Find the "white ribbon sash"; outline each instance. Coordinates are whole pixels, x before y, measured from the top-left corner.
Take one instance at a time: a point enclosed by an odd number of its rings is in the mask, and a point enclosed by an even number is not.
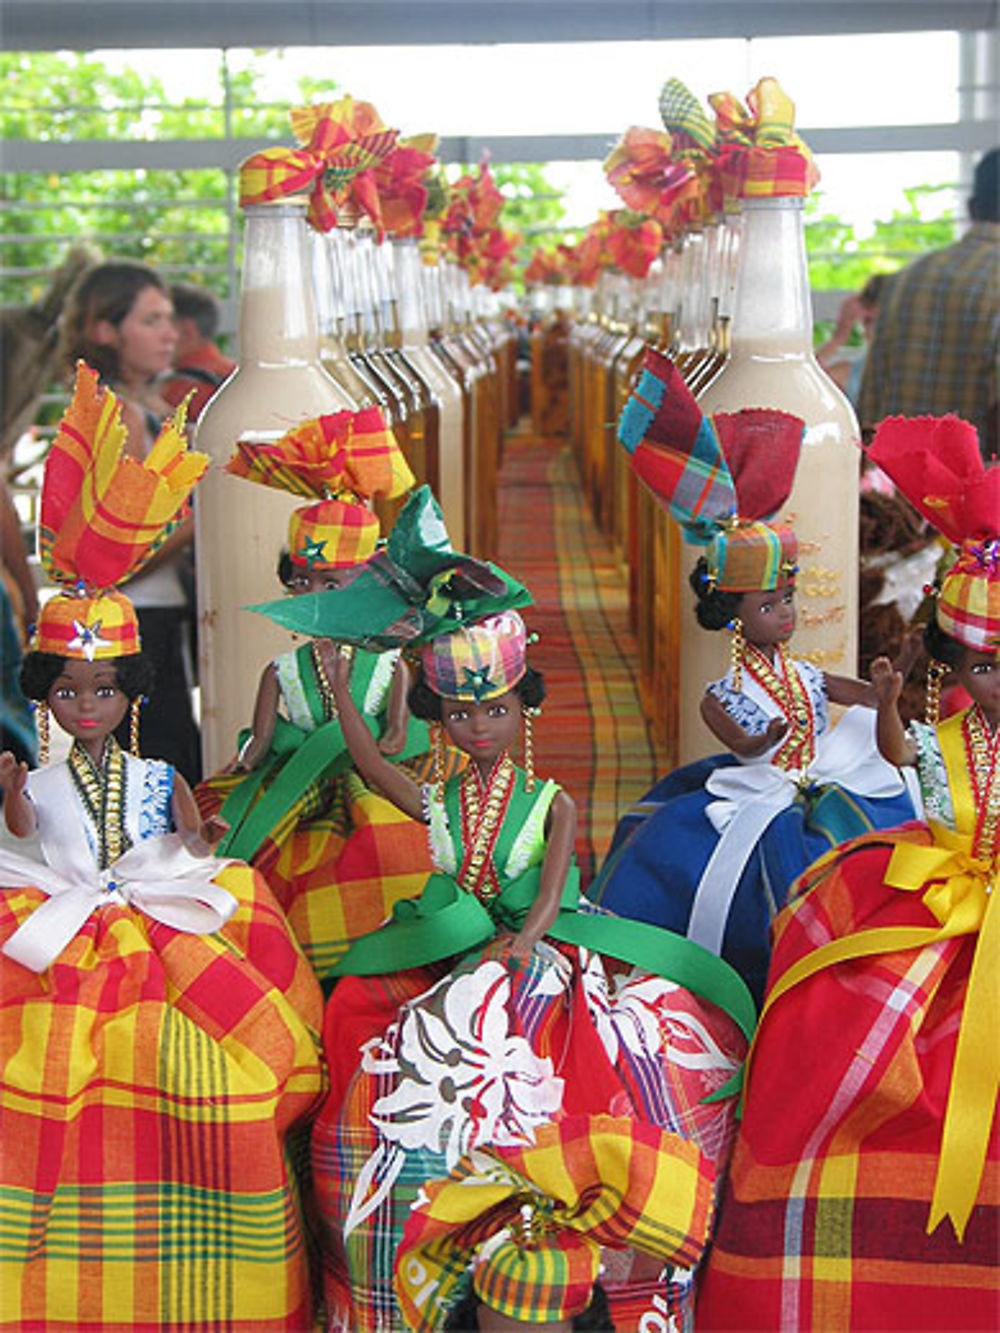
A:
[[[194,934],[212,934],[223,926],[237,908],[237,898],[213,881],[228,862],[209,857],[196,857],[186,849],[179,835],[173,833],[140,841],[103,873],[72,867],[59,871],[0,846],[0,885],[7,887],[36,887],[49,896],[4,944],[1,952],[38,974],[48,968],[82,927],[92,911],[110,902],[132,905],[150,917],[174,929]]]
[[[752,763],[718,769],[707,779],[706,790],[717,799],[708,804],[705,814],[721,836],[698,883],[687,930],[688,937],[712,952],[720,955],[731,905],[747,861],[772,820],[794,803],[797,793],[805,787],[838,784],[854,794],[870,798],[897,797],[906,786],[897,769],[882,758],[875,743],[876,710],[863,706],[848,708],[837,726],[822,735],[813,761],[806,770],[783,770],[770,763]]]

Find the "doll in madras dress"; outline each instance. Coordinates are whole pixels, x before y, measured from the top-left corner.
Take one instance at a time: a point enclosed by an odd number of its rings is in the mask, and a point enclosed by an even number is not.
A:
[[[140,698],[151,686],[151,668],[141,652],[135,611],[115,585],[137,569],[177,516],[209,459],[185,450],[182,409],[144,461],[124,456],[119,401],[81,365],[73,398],[47,460],[40,511],[42,564],[61,589],[46,602],[21,674],[25,692],[38,703],[39,731],[47,744],[50,714],[73,740],[67,759],[31,773],[8,752],[0,756],[6,827],[33,855],[0,844],[0,1116],[4,1144],[0,1157],[0,1327],[73,1330],[187,1328],[290,1330],[309,1326],[311,1286],[298,1189],[288,1165],[289,1134],[303,1125],[325,1086],[317,1036],[323,1004],[319,988],[264,881],[249,867],[210,855],[223,826],[201,819],[185,781],[168,763],[122,752],[112,733],[130,711],[136,749]]]
[[[336,966],[340,979],[328,1002],[325,1033],[332,1087],[313,1134],[313,1174],[328,1239],[327,1299],[330,1329],[383,1330],[403,1328],[392,1286],[392,1257],[412,1204],[424,1181],[451,1169],[463,1153],[482,1146],[524,1144],[539,1126],[579,1113],[627,1115],[680,1135],[718,1170],[732,1134],[732,1097],[722,1091],[739,1067],[754,1020],[753,1000],[733,969],[692,942],[641,923],[620,921],[582,901],[572,858],[576,807],[564,789],[535,775],[533,729],[545,682],[527,661],[528,636],[518,608],[530,600],[524,589],[501,571],[456,556],[445,563],[442,531],[427,523],[400,572],[367,570],[340,597],[325,604],[329,614],[359,623],[377,613],[420,652],[410,708],[469,757],[465,773],[420,784],[384,758],[348,696],[345,662],[333,674],[334,691],[349,748],[363,777],[424,825],[435,870],[418,900],[396,904],[388,924],[354,943]],[[679,1310],[690,1299],[689,1275],[670,1281],[625,1257],[620,1284]]]
[[[351,940],[377,927],[397,899],[418,893],[431,869],[422,829],[369,787],[354,770],[343,737],[329,680],[337,645],[327,637],[310,635],[307,642],[267,664],[261,676],[251,727],[241,735],[237,760],[195,791],[203,814],[219,813],[229,826],[218,852],[251,862],[265,876],[321,982]],[[240,441],[227,470],[248,480],[310,496],[311,502],[292,511],[287,546],[278,563],[279,578],[291,595],[335,597],[376,550],[381,526],[370,501],[400,495],[414,483],[407,463],[377,408],[343,411],[303,423],[276,442]],[[381,652],[358,650],[351,661],[351,696],[378,736],[380,751],[398,763],[418,761],[430,748],[426,727],[410,717],[405,703],[410,679],[398,648]]]
[[[995,1024],[1000,940],[996,885],[1000,884],[1000,466],[983,467],[974,428],[956,418],[888,418],[879,427],[868,455],[958,551],[936,594],[925,640],[932,662],[927,721],[904,730],[897,707],[902,681],[885,658],[873,665],[880,747],[888,762],[916,769],[923,793],[927,821],[865,836],[831,852],[805,873],[778,921],[766,1002],[748,1071],[743,1118],[713,1251],[698,1306],[699,1329],[843,1330],[996,1329],[1000,1298],[1000,1170],[996,1114],[1000,1056]],[[970,695],[970,706],[940,722],[935,715],[942,672],[950,675]]]
[[[641,382],[623,413],[619,432],[640,478],[681,527],[686,540],[705,549],[691,576],[698,622],[707,631],[731,631],[731,667],[725,677],[708,685],[700,706],[703,719],[726,752],[684,766],[660,780],[620,822],[605,862],[588,893],[592,900],[616,913],[685,933],[735,966],[760,1004],[767,972],[770,926],[795,878],[830,846],[871,829],[893,826],[915,816],[912,795],[896,770],[882,759],[875,744],[875,699],[870,684],[824,672],[787,651],[795,626],[796,533],[772,518],[792,489],[804,424],[786,413],[761,409],[705,417],[670,360],[649,349]],[[848,706],[837,726],[831,726],[829,704]]]

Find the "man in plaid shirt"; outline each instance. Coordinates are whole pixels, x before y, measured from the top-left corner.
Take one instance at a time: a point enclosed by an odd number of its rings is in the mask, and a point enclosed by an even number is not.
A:
[[[859,414],[863,428],[873,428],[884,416],[957,413],[977,427],[985,456],[996,456],[999,447],[997,423],[998,367],[1000,360],[1000,147],[986,153],[975,168],[973,192],[968,204],[972,226],[956,244],[922,258],[892,277],[887,285],[864,370],[859,401]]]

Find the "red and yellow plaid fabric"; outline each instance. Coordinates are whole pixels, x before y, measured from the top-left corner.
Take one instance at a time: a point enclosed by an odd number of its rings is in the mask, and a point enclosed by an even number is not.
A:
[[[364,503],[333,499],[295,510],[290,518],[288,534],[289,556],[293,564],[301,568],[331,570],[350,567],[365,561],[375,552],[380,534],[379,518]]]
[[[607,250],[613,265],[632,277],[645,278],[653,261],[658,257],[663,243],[663,230],[659,222],[654,219],[628,215],[622,210],[617,210],[611,216],[611,222],[606,239]]]
[[[941,629],[967,647],[979,652],[991,652],[1000,648],[1000,541],[995,536],[991,541],[967,542],[958,560],[943,580],[935,609],[936,619]],[[1000,509],[998,509],[998,526],[1000,526]]]
[[[306,194],[310,194],[309,221],[317,230],[328,231],[336,224],[336,214],[332,199],[323,182],[326,165],[322,156],[307,150],[276,146],[251,155],[239,165],[239,205],[245,207],[276,202]]]
[[[319,230],[329,230],[336,220],[337,211],[362,209],[375,225],[380,241],[384,235],[384,224],[374,170],[396,146],[398,131],[386,128],[373,105],[346,96],[335,102],[292,109],[290,114],[293,130],[301,146],[321,159],[324,165],[323,198],[313,196],[309,218]]]
[[[408,237],[420,235],[423,215],[428,201],[427,173],[435,163],[436,135],[428,134],[402,139],[373,170],[385,230],[394,237]]]
[[[195,484],[209,467],[208,456],[188,450],[184,436],[185,412],[183,405],[164,427],[145,460],[123,453],[127,432],[121,421],[122,404],[113,391],[99,386],[97,373],[80,361],[73,395],[46,460],[39,520],[39,551],[45,570],[54,581],[66,584],[81,580],[91,589],[108,589],[136,573],[178,517]]]
[[[986,1161],[962,1243],[947,1220],[927,1235],[955,1054],[978,937],[968,935],[838,963],[802,980],[765,1014],[755,1040],[740,1131],[698,1302],[699,1330],[818,1330],[851,1333],[855,1330],[996,1329],[1000,1297],[1000,1141],[995,1118]],[[863,932],[934,928],[939,924],[919,894],[886,887],[890,858],[899,845],[932,846],[929,828],[909,824],[893,834],[870,834],[819,862],[796,886],[800,896],[777,918],[769,990],[818,949]]]
[[[710,576],[721,591],[735,592],[773,590],[793,579],[797,569],[798,544],[796,534],[786,524],[767,524],[760,522],[736,524],[721,531],[706,549],[706,559]]]
[[[527,637],[523,620],[516,611],[508,611],[435,638],[421,649],[421,661],[428,686],[441,697],[481,702],[509,692],[525,674]]]
[[[470,1265],[482,1247],[474,1273],[475,1288],[486,1304],[510,1318],[535,1323],[568,1318],[589,1306],[600,1263],[600,1246],[631,1248],[683,1268],[692,1268],[704,1250],[712,1208],[714,1169],[694,1143],[631,1117],[599,1115],[571,1117],[539,1127],[530,1146],[486,1147],[461,1160],[447,1179],[430,1183],[412,1212],[397,1253],[393,1280],[406,1326],[421,1333],[439,1328]],[[506,1229],[511,1238],[489,1245]]]
[[[794,131],[794,105],[774,78],[763,78],[748,95],[746,114],[730,94],[717,94],[709,99],[717,113],[717,163],[721,189],[725,199],[789,197],[802,197],[809,194],[819,180],[819,172],[807,147]]]
[[[296,1333],[311,1326],[310,1281],[298,1191],[288,1162],[287,1135],[309,1115],[325,1083],[317,1038],[323,1000],[311,970],[289,935],[283,915],[261,879],[243,865],[221,869],[217,881],[238,899],[237,912],[216,935],[186,935],[111,901],[94,913],[48,971],[38,976],[0,954],[0,1123],[0,1327],[46,1333],[156,1333],[163,1328]],[[29,887],[0,893],[0,940],[6,940],[46,897]]]
[[[34,650],[63,657],[93,661],[137,654],[141,649],[137,617],[131,601],[121,593],[112,591],[92,596],[67,592],[54,595],[44,605],[40,613],[35,637],[31,643]]]
[[[321,499],[334,497],[345,491],[366,499],[399,497],[414,485],[414,477],[380,408],[371,407],[356,411],[346,410],[301,422],[275,442],[239,440],[225,469],[232,475],[294,494]]]

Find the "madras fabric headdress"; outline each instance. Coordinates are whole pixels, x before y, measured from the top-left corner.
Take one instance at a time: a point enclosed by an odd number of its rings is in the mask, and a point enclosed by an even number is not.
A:
[[[138,572],[179,521],[191,490],[210,465],[208,456],[188,450],[184,434],[185,404],[167,422],[144,461],[123,452],[128,432],[122,422],[122,403],[110,389],[99,387],[97,372],[79,361],[73,395],[46,460],[39,519],[39,552],[45,572],[61,590],[42,607],[32,649],[65,657],[90,661],[137,654],[140,650],[137,619],[131,602],[116,586]]]
[[[372,171],[394,147],[399,133],[385,127],[373,105],[346,96],[336,102],[293,109],[289,115],[300,146],[268,148],[248,157],[240,166],[240,206],[271,202],[308,192],[310,197],[308,220],[317,230],[328,231],[338,222],[338,213],[362,211],[375,223],[380,238],[384,235],[379,197]]]
[[[983,466],[976,428],[955,415],[940,417],[889,417],[879,425],[867,454],[890,478],[927,521],[959,549],[958,558],[943,579],[936,601],[936,619],[941,629],[968,648],[986,653],[1000,649],[1000,465]]]
[[[726,199],[789,197],[803,197],[809,194],[819,180],[819,173],[809,149],[793,129],[795,107],[774,78],[762,78],[747,96],[747,111],[730,93],[714,94],[708,98],[717,115],[718,169],[721,188]]]
[[[522,585],[494,565],[453,550],[440,509],[426,484],[408,498],[390,533],[385,546],[353,572],[349,583],[334,598],[320,592],[261,604],[249,608],[298,633],[377,650],[418,645],[478,620],[530,604],[531,596]]]
[[[421,661],[429,688],[442,697],[482,702],[511,691],[525,674],[528,637],[523,620],[517,611],[511,610],[459,628],[447,634],[437,636],[421,650]]]
[[[568,1319],[588,1309],[600,1268],[601,1247],[638,1250],[685,1270],[697,1264],[706,1243],[712,1205],[714,1167],[694,1144],[658,1127],[623,1116],[573,1116],[540,1128],[531,1146],[479,1148],[461,1159],[448,1178],[426,1185],[408,1220],[395,1259],[394,1287],[406,1327],[424,1333],[440,1328],[465,1289],[471,1264],[473,1286],[483,1303],[509,1318],[533,1324]]]
[[[705,547],[709,583],[723,592],[771,591],[796,573],[797,540],[790,526],[766,522],[786,501],[793,485],[805,424],[797,417],[772,409],[750,409],[706,418],[672,362],[656,350],[647,348],[642,375],[619,420],[618,437],[631,456],[632,467],[682,529],[687,542]]]
[[[289,554],[293,565],[311,570],[344,569],[365,561],[375,552],[380,532],[379,520],[367,502],[376,497],[395,498],[411,488],[415,480],[379,408],[368,408],[355,412],[347,410],[303,422],[274,443],[240,440],[225,470],[236,476],[298,495],[314,497],[315,503],[294,510],[289,527]]]

